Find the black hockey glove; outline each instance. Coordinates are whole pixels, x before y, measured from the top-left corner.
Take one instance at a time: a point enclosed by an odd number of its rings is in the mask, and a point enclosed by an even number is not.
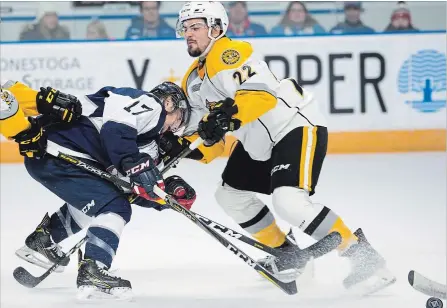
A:
[[[190,143],[187,139],[174,135],[172,132],[168,131],[161,135],[159,145],[159,150],[160,156],[166,166],[169,162],[173,159],[177,157],[180,153],[190,145]]]
[[[184,138],[174,135],[172,132],[168,131],[161,135],[159,145],[159,149],[160,157],[163,161],[165,165],[169,164],[173,159],[177,158],[184,149],[188,148],[191,142]],[[185,158],[196,160],[200,160],[203,158],[203,154],[197,149],[195,149]]]
[[[209,114],[207,115],[199,122],[198,129],[199,136],[204,140],[204,146],[211,146],[223,139],[224,136],[227,132],[232,131],[239,129],[241,125],[241,121],[237,119],[232,118],[238,111],[237,105],[234,105],[234,100],[230,98],[226,98],[225,100],[217,102],[213,107]]]
[[[159,186],[163,191],[165,187],[163,180],[163,178],[160,172],[156,166],[152,158],[148,155],[144,155],[136,162],[131,158],[123,159],[122,163],[122,168],[131,181],[132,187],[132,191],[136,194],[148,200],[159,200],[159,198],[153,191],[155,185]]]
[[[37,118],[28,117],[28,121],[31,123],[31,127],[26,130],[21,132],[12,138],[18,143],[19,147],[19,153],[23,156],[31,158],[35,158],[39,159],[43,157],[46,153],[47,139],[42,127],[39,122]]]
[[[36,97],[36,103],[38,112],[45,115],[49,115],[53,117],[58,121],[70,123],[79,119],[82,114],[82,106],[79,100],[75,96],[68,94],[63,93],[53,88],[49,87],[45,88],[41,87]]]

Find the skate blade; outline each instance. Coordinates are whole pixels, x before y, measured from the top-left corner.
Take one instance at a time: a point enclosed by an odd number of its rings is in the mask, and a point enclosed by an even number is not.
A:
[[[131,288],[115,288],[106,291],[101,289],[94,286],[80,286],[78,290],[76,297],[77,300],[82,303],[91,303],[96,301],[100,302],[105,301],[133,301],[133,293]]]
[[[26,245],[21,248],[17,250],[16,250],[15,254],[20,258],[32,264],[40,267],[46,269],[48,269],[54,265],[54,263],[50,262],[46,257],[39,253],[29,248]],[[60,273],[64,272],[65,266],[60,265],[53,271],[59,273]]]
[[[396,278],[388,269],[384,268],[378,270],[374,275],[363,281],[356,284],[349,288],[349,292],[361,296],[367,296],[375,293],[388,287],[396,282]]]

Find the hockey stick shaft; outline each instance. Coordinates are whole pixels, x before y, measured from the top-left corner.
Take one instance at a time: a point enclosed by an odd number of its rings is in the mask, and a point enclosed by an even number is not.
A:
[[[171,196],[165,193],[162,189],[155,185],[154,191],[160,198],[164,199],[167,205],[172,209],[183,215],[198,226],[203,230],[214,238],[248,265],[258,272],[264,277],[286,293],[292,295],[297,293],[297,288],[296,283],[293,282],[285,283],[279,280],[261,266],[254,260],[240,249],[234,245],[228,240],[207,225],[203,223],[190,211],[182,206]]]
[[[195,214],[183,207],[171,196],[165,193],[162,189],[157,186],[154,186],[154,193],[156,194],[165,201],[167,206],[186,217],[214,238],[229,250],[235,254],[247,264],[258,272],[268,280],[281,289],[286,293],[290,295],[298,293],[297,292],[296,284],[292,282],[290,283],[286,283],[282,282],[276,278],[245,253],[234,245],[228,240],[197,218]],[[96,175],[117,185],[127,188],[132,188],[130,183],[93,166],[79,160],[74,157],[58,152],[57,157],[65,161],[75,165],[84,170]]]
[[[245,243],[256,248],[276,257],[280,257],[284,254],[282,252],[276,249],[261,243],[251,238],[232,229],[222,225],[208,218],[194,212],[189,211],[194,215],[203,223],[209,227],[220,232]],[[334,232],[327,235],[322,239],[306,248],[302,249],[297,248],[297,252],[304,257],[312,257],[315,259],[320,257],[328,253],[336,248],[341,242],[341,238],[339,233]]]
[[[247,236],[220,224],[210,219],[192,211],[188,211],[193,215],[197,217],[203,223],[216,230],[263,251],[277,257],[283,255],[280,251],[263,244]],[[84,162],[74,157],[58,152],[57,157],[65,161],[75,165],[106,180],[124,188],[131,189],[131,184],[124,180],[105,171],[103,171]],[[317,258],[328,253],[337,247],[341,241],[336,234],[330,234],[318,242],[300,251],[300,253]],[[189,148],[185,149],[177,158],[173,160],[178,162],[181,158],[179,157],[186,157],[201,141],[197,142],[191,144]],[[174,164],[170,164],[163,169],[162,174],[166,173]],[[166,195],[160,188],[157,195],[158,195],[163,199],[166,197],[162,197],[158,194]],[[154,189],[158,188],[156,185]]]
[[[207,225],[211,228],[234,238],[258,249],[277,257],[282,256],[281,252],[277,250],[252,239],[249,237],[236,231],[222,225],[210,219],[192,211],[188,211],[193,215],[200,219],[202,223]],[[92,166],[72,156],[59,152],[57,157],[104,179],[124,188],[131,189],[131,184],[124,180],[107,172]],[[312,257],[317,258],[331,251],[338,246],[341,240],[338,239],[337,234],[330,234],[320,241],[300,251],[300,253],[307,254]],[[168,195],[164,191],[155,186],[153,191],[163,199]],[[188,155],[184,153],[190,152],[191,148],[187,148],[179,155],[184,157]],[[163,169],[162,174],[166,173],[169,168],[168,166],[167,168]],[[179,160],[178,158],[174,160]]]
[[[58,152],[54,152],[48,151],[48,153],[75,165],[81,168],[97,175],[104,179],[125,187],[130,187],[128,182],[124,181],[110,174],[83,162],[74,157]],[[33,288],[39,284],[49,276],[54,271],[60,266],[60,263],[54,263],[48,270],[38,277],[34,276],[22,267],[16,268],[13,273],[14,278],[22,285],[29,288]],[[165,173],[179,162],[183,158],[200,145],[203,141],[199,137],[197,140],[190,144],[188,148],[184,149],[177,158],[174,159],[164,167],[162,174]],[[88,237],[84,237],[71,249],[66,253],[67,257],[71,255],[84,244]]]

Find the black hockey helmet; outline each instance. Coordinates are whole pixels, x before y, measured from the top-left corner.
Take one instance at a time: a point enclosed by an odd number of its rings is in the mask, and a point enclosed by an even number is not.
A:
[[[174,106],[173,112],[178,109],[180,109],[182,114],[181,124],[179,128],[183,127],[187,125],[190,119],[191,113],[191,107],[186,96],[183,91],[181,87],[174,83],[173,82],[165,81],[154,88],[149,92],[158,98],[163,103],[166,97],[170,96]]]

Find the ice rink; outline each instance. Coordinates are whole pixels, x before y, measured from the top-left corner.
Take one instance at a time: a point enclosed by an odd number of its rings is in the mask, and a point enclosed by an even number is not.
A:
[[[158,212],[134,206],[133,219],[124,230],[113,268],[121,277],[131,280],[136,300],[131,303],[109,302],[94,304],[109,307],[142,307],[164,308],[183,307],[206,308],[287,308],[364,308],[375,307],[424,308],[428,297],[413,290],[407,282],[407,271],[414,269],[441,283],[446,283],[446,153],[413,153],[408,154],[358,155],[331,155],[327,157],[314,200],[328,206],[338,213],[353,230],[361,226],[369,240],[387,260],[390,269],[399,279],[394,285],[369,297],[355,297],[343,289],[341,282],[348,270],[348,263],[334,252],[315,261],[315,280],[300,289],[298,295],[288,296],[265,280],[183,216],[169,211]],[[40,275],[44,270],[25,264],[14,255],[14,251],[23,245],[25,238],[35,227],[46,212],[53,213],[63,202],[32,180],[21,165],[1,165],[1,308],[25,307],[66,308],[79,306],[75,300],[76,288],[76,261],[73,257],[65,273],[54,273],[35,289],[27,289],[18,284],[11,275],[15,267],[22,264],[35,275]],[[225,162],[222,158],[207,166],[186,160],[174,171],[183,177],[196,189],[198,198],[193,210],[231,227],[236,228],[214,201],[213,194]],[[246,245],[236,244],[254,257],[262,257],[261,253]],[[305,247],[313,242],[307,237],[295,232],[299,242]],[[63,245],[65,249],[79,239],[79,235]],[[285,231],[288,226],[280,220],[280,224]],[[264,198],[269,206],[269,198]]]

